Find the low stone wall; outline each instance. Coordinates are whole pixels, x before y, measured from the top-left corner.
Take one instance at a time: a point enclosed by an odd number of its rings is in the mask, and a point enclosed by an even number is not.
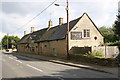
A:
[[[118,46],[100,46],[98,47],[92,47],[92,53],[94,51],[98,51],[102,52],[105,56],[105,58],[116,58],[120,53]]]

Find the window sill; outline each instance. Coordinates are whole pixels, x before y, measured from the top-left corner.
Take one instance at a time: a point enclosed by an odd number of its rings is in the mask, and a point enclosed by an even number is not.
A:
[[[82,39],[92,39],[89,37],[85,37]]]

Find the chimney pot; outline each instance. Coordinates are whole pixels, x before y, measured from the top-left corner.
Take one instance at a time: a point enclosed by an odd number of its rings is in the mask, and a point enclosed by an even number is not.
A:
[[[34,32],[34,27],[31,27],[31,33]]]
[[[59,18],[59,25],[62,25],[63,23],[63,18]]]
[[[49,27],[53,26],[52,21],[50,19],[49,22],[48,27],[51,28]]]
[[[26,35],[26,31],[24,31],[24,35]]]

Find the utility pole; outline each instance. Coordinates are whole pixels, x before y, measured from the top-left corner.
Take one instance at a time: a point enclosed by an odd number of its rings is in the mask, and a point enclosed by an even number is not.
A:
[[[67,59],[70,59],[69,50],[69,5],[68,0],[66,2],[66,6],[67,18],[67,31],[66,35],[67,41]]]
[[[9,48],[8,39],[9,34],[7,32],[7,50]]]
[[[66,37],[66,43],[67,55],[67,59],[70,59],[69,50],[69,4],[68,0],[66,0],[66,7],[67,19],[67,23],[66,30],[67,28]],[[61,6],[59,4],[55,4],[55,6]]]

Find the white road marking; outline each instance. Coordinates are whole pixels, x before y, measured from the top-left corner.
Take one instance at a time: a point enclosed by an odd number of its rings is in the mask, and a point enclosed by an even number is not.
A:
[[[65,80],[59,77],[58,78],[58,79],[63,80]]]
[[[15,58],[17,57],[12,57]]]
[[[14,58],[10,57],[8,58],[12,59]]]
[[[9,58],[14,60],[20,63],[23,63],[21,61],[17,60],[13,59],[15,58],[10,57]]]
[[[43,72],[41,69],[35,67],[28,64],[25,65],[27,66],[34,69],[38,71]],[[9,58],[14,60],[20,63],[23,63],[21,61],[13,59],[15,58],[14,56],[14,58],[10,57]],[[21,65],[20,68],[23,68]],[[18,65],[20,64],[15,64]]]
[[[20,63],[22,63],[22,62],[18,60],[14,60]]]
[[[38,71],[43,72],[42,70],[35,67],[28,64],[25,65],[29,67],[30,67]]]

